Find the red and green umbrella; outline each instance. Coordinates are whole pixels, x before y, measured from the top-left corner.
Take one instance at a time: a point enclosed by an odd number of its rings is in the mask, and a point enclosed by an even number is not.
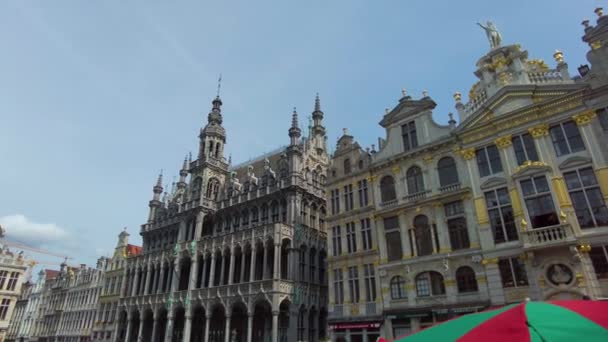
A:
[[[494,310],[471,314],[454,319],[405,337],[397,339],[393,342],[417,342],[421,341],[432,342],[438,341],[445,342],[449,341],[466,342],[472,341],[509,342],[546,342],[563,341],[588,342],[597,341],[608,342],[608,302],[594,301],[555,301],[551,302],[526,302],[519,304],[513,304]]]

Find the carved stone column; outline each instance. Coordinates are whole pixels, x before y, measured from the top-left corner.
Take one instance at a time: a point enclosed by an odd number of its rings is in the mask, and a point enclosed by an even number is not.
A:
[[[273,278],[276,279],[280,279],[281,259],[281,244],[279,243],[275,243],[274,260],[274,274]]]
[[[228,276],[229,275],[228,283],[229,285],[233,284],[234,275],[235,259],[235,249],[233,245],[230,250],[230,260]]]
[[[148,263],[147,268],[145,282],[144,287],[142,293],[143,295],[147,295],[150,288],[150,284],[152,272],[152,264],[150,263]]]
[[[215,271],[216,257],[216,253],[212,251],[211,258],[210,270],[208,286],[209,288],[214,286],[214,277]]]
[[[182,341],[185,342],[190,342],[192,325],[192,311],[191,307],[187,307],[189,308],[185,308],[185,319],[183,331],[183,337]]]
[[[225,324],[225,332],[224,341],[226,342],[230,342],[230,331],[231,319],[231,315],[226,315]]]
[[[272,311],[272,342],[278,342],[278,323],[279,311]]]
[[[210,326],[211,318],[211,314],[206,314],[205,319],[205,327],[204,338],[204,342],[209,342]]]
[[[198,263],[198,255],[199,254],[195,253],[192,259],[189,284],[188,290],[189,289],[191,290],[196,288],[198,277],[198,270],[199,272]]]
[[[253,319],[254,315],[253,312],[248,312],[248,316],[247,333],[247,342],[252,342],[253,323]]]
[[[257,258],[256,251],[257,247],[254,242],[254,245],[252,246],[250,266],[251,271],[250,276],[250,282],[251,282],[255,281],[256,265],[256,256]]]

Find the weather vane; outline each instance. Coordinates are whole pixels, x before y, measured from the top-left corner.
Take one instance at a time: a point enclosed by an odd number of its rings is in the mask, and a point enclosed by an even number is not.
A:
[[[220,73],[218,81],[217,92],[217,97],[221,96],[220,95],[221,84],[222,78],[222,74]]]

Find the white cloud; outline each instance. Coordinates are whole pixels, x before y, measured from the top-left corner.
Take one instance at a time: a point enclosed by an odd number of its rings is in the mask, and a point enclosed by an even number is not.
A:
[[[60,252],[62,248],[71,247],[73,242],[71,234],[64,229],[53,223],[41,223],[33,222],[25,216],[20,214],[17,214],[0,217],[0,224],[5,229],[7,239],[24,244],[31,247],[40,248],[48,248],[52,247],[54,251]]]

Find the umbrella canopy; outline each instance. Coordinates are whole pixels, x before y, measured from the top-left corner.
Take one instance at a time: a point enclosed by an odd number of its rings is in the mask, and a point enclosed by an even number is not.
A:
[[[509,305],[495,310],[466,315],[394,341],[398,342],[439,341],[445,342],[450,341],[466,342],[470,341],[513,342],[540,342],[575,341],[579,342],[608,341],[608,302],[590,301],[554,301],[550,302],[527,302]]]

